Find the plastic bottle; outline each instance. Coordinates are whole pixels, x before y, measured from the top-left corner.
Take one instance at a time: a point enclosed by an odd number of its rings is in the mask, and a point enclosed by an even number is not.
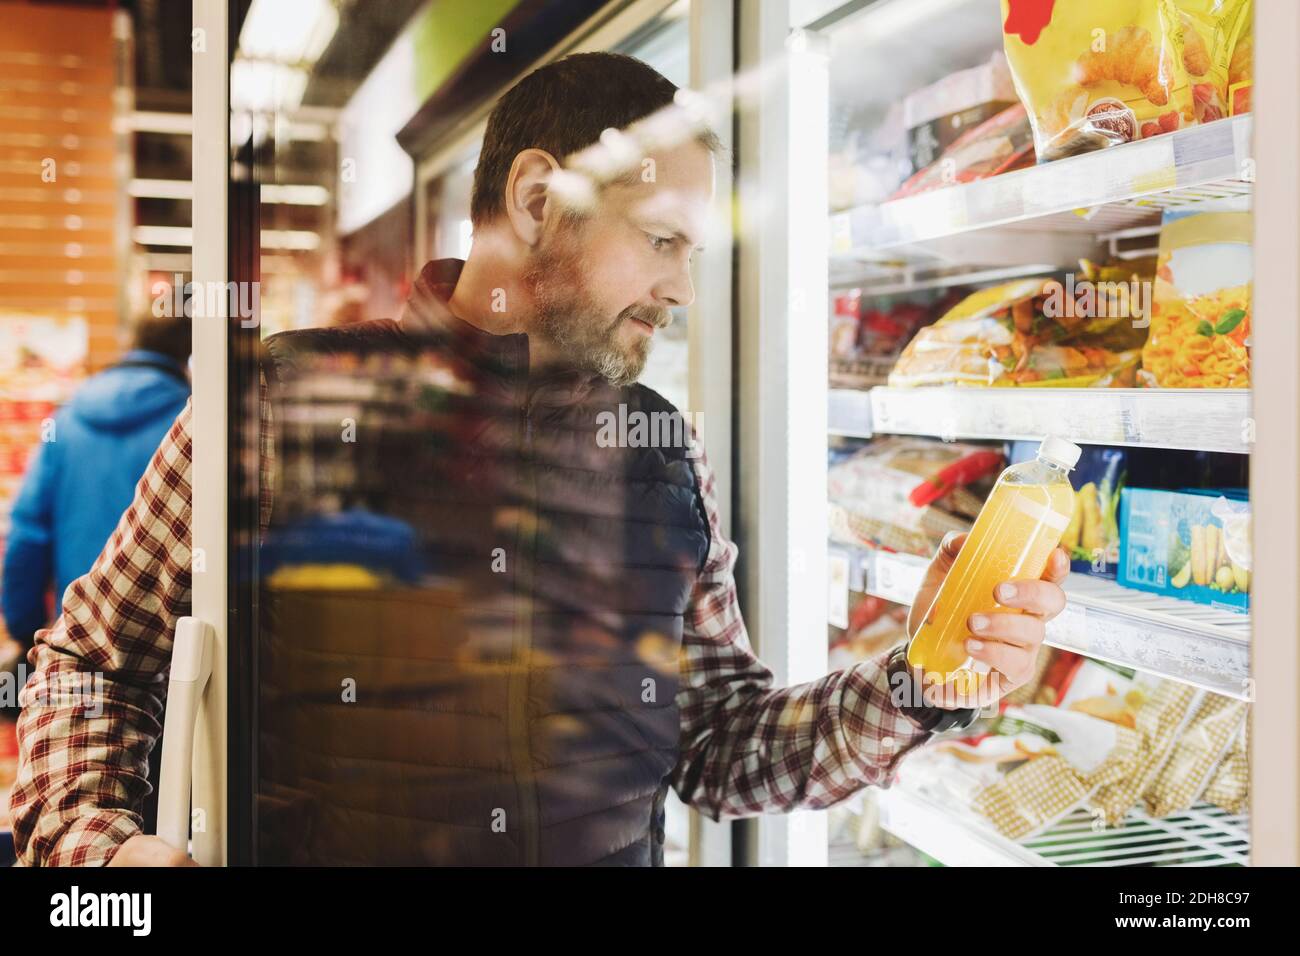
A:
[[[991,668],[983,662],[973,660],[965,648],[972,613],[1023,613],[1001,605],[994,599],[994,588],[1003,581],[1040,579],[1071,518],[1075,497],[1068,475],[1082,452],[1077,445],[1056,436],[1047,436],[1040,445],[1035,459],[1007,467],[998,479],[907,651],[910,665],[921,668],[926,682],[962,681],[962,690],[971,691]]]

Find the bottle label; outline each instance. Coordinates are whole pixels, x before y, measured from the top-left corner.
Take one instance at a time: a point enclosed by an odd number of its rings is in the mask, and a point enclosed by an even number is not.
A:
[[[1025,495],[1015,495],[1013,499],[1013,505],[1018,510],[1055,531],[1063,533],[1069,523],[1069,517],[1056,512],[1040,503],[1030,500]]]

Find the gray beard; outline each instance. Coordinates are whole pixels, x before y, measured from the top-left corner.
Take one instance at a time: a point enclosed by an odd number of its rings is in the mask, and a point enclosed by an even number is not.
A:
[[[623,315],[612,324],[602,329],[592,329],[591,325],[576,316],[582,314],[565,307],[553,308],[549,307],[539,309],[536,332],[542,336],[575,367],[598,374],[614,386],[632,385],[639,377],[649,357],[649,340],[637,344],[630,352],[620,349],[614,335],[625,320]]]
[[[621,387],[635,383],[644,369],[651,347],[650,339],[640,340],[626,351],[619,346],[615,335],[622,324],[645,310],[634,308],[625,310],[611,323],[605,324],[581,290],[581,284],[571,263],[547,250],[539,250],[525,277],[538,312],[532,333],[542,337],[574,367],[600,376],[613,385]]]

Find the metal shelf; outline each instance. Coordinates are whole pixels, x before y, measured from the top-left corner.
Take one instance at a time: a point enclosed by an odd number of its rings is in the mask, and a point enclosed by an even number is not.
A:
[[[828,430],[830,434],[846,437],[872,438],[871,408],[869,400],[864,400],[869,392],[855,389],[831,388],[828,391]]]
[[[1127,588],[1108,580],[1078,574],[1068,577],[1065,587],[1069,600],[1065,611],[1047,625],[1047,642],[1054,646],[1151,673],[1242,700],[1254,699],[1250,677],[1250,621],[1247,615]]]
[[[971,814],[960,814],[898,784],[879,793],[881,824],[886,830],[947,866],[1202,866],[1249,865],[1249,817],[1231,814],[1211,805],[1201,805],[1157,820],[1135,809],[1120,826],[1098,830],[1087,807],[1080,807],[1045,832],[1020,842],[1011,841]]]
[[[1149,223],[1161,208],[1250,192],[1253,169],[1250,150],[1251,116],[1241,116],[972,182],[871,206],[858,207],[831,217],[832,255],[867,255],[880,250],[992,227],[1023,223],[1035,232],[1087,231],[1095,234]]]
[[[1114,581],[1074,573],[1064,584],[1069,599],[1065,612],[1048,623],[1046,642],[1052,646],[1097,658],[1243,700],[1254,699],[1250,679],[1250,621],[1246,615],[1123,587]],[[850,583],[866,593],[905,605],[911,604],[929,561],[922,557],[833,544],[829,547],[850,553]]]
[[[852,436],[854,424],[868,414],[873,432],[935,436],[946,439],[1038,440],[1050,432],[1063,435],[1078,443],[1250,453],[1250,389],[989,388],[941,386],[910,388],[877,387],[865,392],[839,394],[831,405],[830,430]],[[869,413],[857,407],[869,403]]]

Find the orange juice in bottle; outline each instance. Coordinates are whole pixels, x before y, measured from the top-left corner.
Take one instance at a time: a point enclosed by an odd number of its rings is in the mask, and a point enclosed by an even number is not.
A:
[[[1067,474],[1077,462],[1081,452],[1076,444],[1050,435],[1041,442],[1036,459],[1007,467],[1000,476],[908,648],[908,663],[923,670],[925,683],[959,681],[963,690],[972,690],[989,670],[988,665],[972,659],[965,649],[969,619],[974,612],[1023,613],[1016,609],[1001,606],[993,596],[994,588],[1003,581],[1040,579],[1072,516],[1075,496]]]

